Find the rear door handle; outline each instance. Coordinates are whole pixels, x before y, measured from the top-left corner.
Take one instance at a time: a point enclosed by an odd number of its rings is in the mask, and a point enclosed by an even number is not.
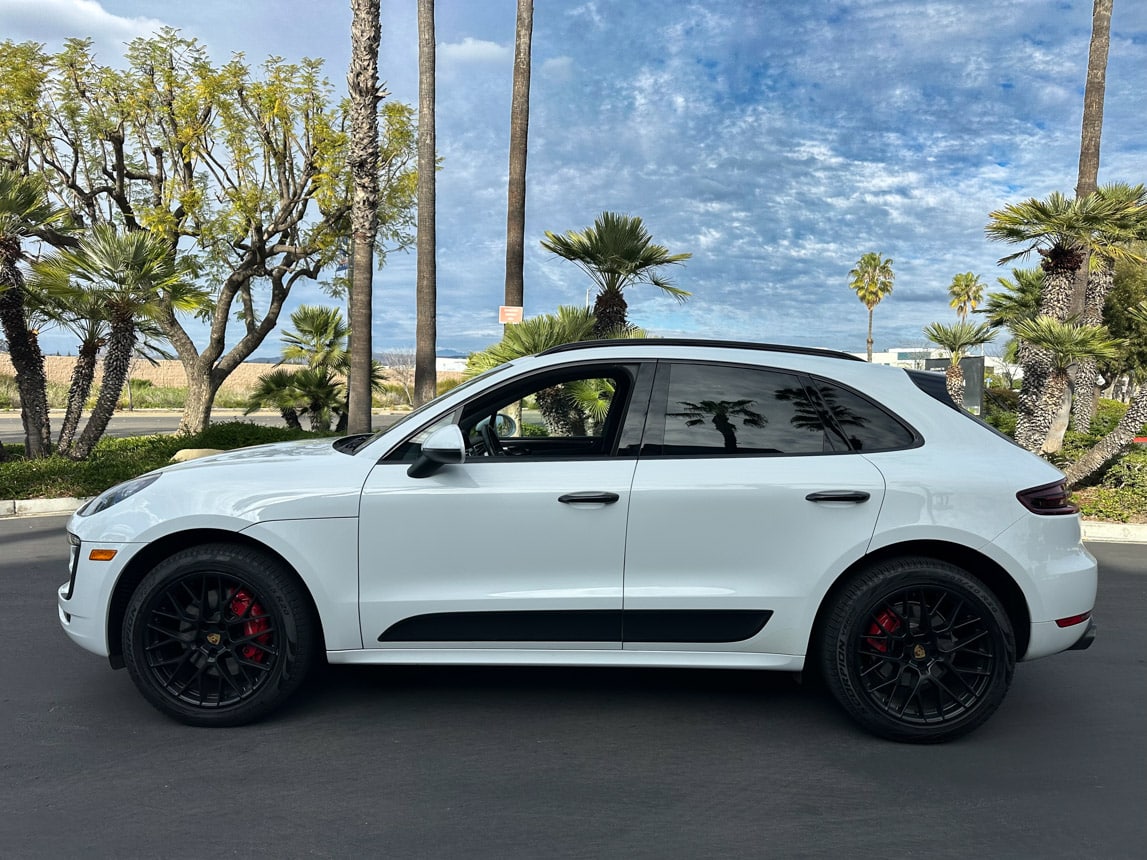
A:
[[[870,493],[864,491],[848,490],[838,490],[836,491],[824,491],[814,492],[805,496],[806,500],[814,502],[846,502],[861,503],[867,501],[870,497]]]
[[[620,497],[617,493],[607,492],[598,492],[591,491],[566,494],[559,497],[558,501],[565,504],[611,504],[619,501]]]

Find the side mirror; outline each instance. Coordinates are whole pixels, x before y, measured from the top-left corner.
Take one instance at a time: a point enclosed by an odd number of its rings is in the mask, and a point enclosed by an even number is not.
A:
[[[434,430],[423,442],[419,458],[408,468],[407,475],[413,478],[429,477],[443,465],[464,463],[465,457],[465,442],[460,428],[455,423]]]

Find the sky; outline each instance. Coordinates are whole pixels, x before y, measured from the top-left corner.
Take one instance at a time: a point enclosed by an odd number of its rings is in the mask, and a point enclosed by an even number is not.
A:
[[[693,257],[667,274],[693,297],[682,305],[649,285],[627,291],[631,321],[656,335],[758,340],[864,351],[868,313],[848,286],[848,271],[869,250],[892,258],[896,288],[875,310],[875,349],[922,345],[925,324],[956,319],[946,292],[954,274],[972,270],[994,289],[1007,247],[985,240],[988,213],[1015,201],[1075,190],[1092,5],[1091,0],[535,0],[526,218],[525,315],[586,303],[588,279],[572,264],[541,249],[544,232],[584,229],[605,209],[642,217],[656,242]],[[442,166],[437,178],[438,343],[440,350],[478,350],[499,339],[498,306],[503,303],[509,117],[516,0],[437,0],[437,139]],[[343,92],[349,56],[350,0],[198,0],[186,4],[137,0],[0,0],[0,37],[59,46],[66,36],[91,36],[100,60],[115,64],[126,41],[167,24],[201,40],[217,62],[241,51],[253,65],[269,56],[323,58],[330,81]],[[1147,182],[1147,1],[1114,0],[1099,181]],[[375,279],[375,350],[413,348],[416,258],[413,250],[390,255]],[[415,0],[381,0],[380,72],[392,99],[417,105],[417,25]],[[310,285],[293,293],[291,304],[332,302]],[[68,335],[45,332],[46,352],[74,350]],[[274,354],[279,343],[273,334],[260,352]]]

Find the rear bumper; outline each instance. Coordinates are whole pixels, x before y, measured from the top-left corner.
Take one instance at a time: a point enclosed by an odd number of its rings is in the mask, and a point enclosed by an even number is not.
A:
[[[1085,650],[1091,646],[1097,634],[1097,626],[1093,620],[1090,620],[1087,628],[1082,637],[1067,650]]]

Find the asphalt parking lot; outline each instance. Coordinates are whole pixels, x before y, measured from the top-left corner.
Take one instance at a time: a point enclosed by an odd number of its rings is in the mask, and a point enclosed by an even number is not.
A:
[[[54,590],[64,576],[63,517],[0,520],[0,617],[6,649],[0,707],[0,857],[336,857],[355,856],[422,857],[1139,857],[1147,840],[1147,624],[1147,554],[1140,545],[1093,544],[1102,567],[1094,647],[1019,666],[1008,701],[990,722],[970,737],[939,747],[909,747],[881,741],[862,733],[821,693],[784,676],[737,672],[535,669],[329,668],[279,717],[241,730],[196,730],[168,721],[142,701],[126,676],[68,642],[55,621]]]

